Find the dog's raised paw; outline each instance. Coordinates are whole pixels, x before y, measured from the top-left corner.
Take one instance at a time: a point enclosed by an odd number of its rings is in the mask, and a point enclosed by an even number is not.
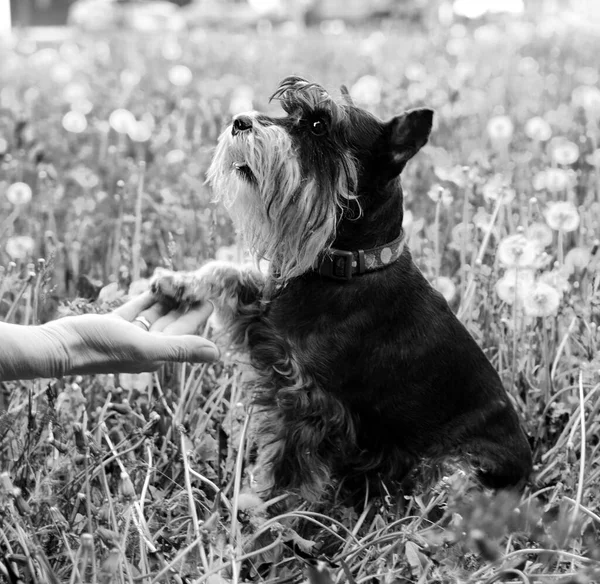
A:
[[[177,272],[161,268],[158,268],[155,272],[151,284],[150,289],[158,301],[167,304],[174,305],[179,308],[188,308],[206,301],[208,297],[208,290],[196,273],[192,272]]]

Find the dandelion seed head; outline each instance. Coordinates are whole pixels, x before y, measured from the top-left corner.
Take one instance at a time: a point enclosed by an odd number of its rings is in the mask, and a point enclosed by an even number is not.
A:
[[[11,257],[12,260],[19,260],[23,261],[31,258],[33,255],[35,247],[35,243],[32,237],[28,236],[13,236],[7,240],[5,249],[7,254]]]
[[[516,269],[512,268],[506,270],[502,278],[497,281],[495,287],[496,294],[504,302],[511,305],[516,301],[521,304],[523,299],[530,291],[533,286],[534,280],[533,271],[529,269]]]
[[[187,66],[183,65],[175,65],[169,70],[168,74],[168,78],[171,83],[175,86],[180,87],[184,87],[188,85],[192,82],[193,76],[192,72]]]
[[[589,249],[581,247],[573,247],[566,255],[564,259],[564,266],[568,273],[572,274],[576,271],[580,271],[586,268],[590,262],[592,257]]]
[[[367,106],[377,106],[381,101],[381,95],[382,89],[380,80],[376,77],[372,75],[366,75],[361,77],[354,83],[350,89],[350,94],[352,98],[356,103]]]
[[[32,190],[30,186],[26,183],[22,182],[15,182],[8,187],[6,192],[6,196],[10,203],[16,206],[28,204],[32,198]]]
[[[456,294],[456,286],[453,281],[449,278],[444,276],[439,276],[433,283],[437,291],[441,293],[448,303],[452,302]]]
[[[544,223],[538,222],[534,222],[527,227],[526,234],[529,239],[537,242],[541,249],[545,248],[552,244],[553,238],[552,230]]]
[[[152,134],[152,130],[149,124],[143,121],[139,121],[133,126],[129,129],[128,134],[132,141],[143,143],[149,141]]]
[[[88,125],[86,117],[81,112],[72,110],[68,112],[63,116],[62,121],[62,125],[65,130],[69,132],[78,134],[82,133],[86,130]]]
[[[537,281],[528,293],[523,297],[523,308],[526,315],[532,317],[546,317],[556,315],[560,304],[561,295],[557,289],[550,285],[542,281]]]
[[[558,231],[569,232],[575,231],[578,227],[580,222],[580,217],[577,209],[574,204],[568,201],[553,202],[549,205],[545,213],[546,221],[551,228]]]
[[[569,275],[568,269],[563,266],[557,265],[552,270],[544,272],[539,276],[538,281],[542,282],[551,286],[558,291],[561,295],[569,291],[571,287],[568,279]]]
[[[520,234],[514,234],[506,237],[500,241],[497,251],[497,257],[500,263],[506,267],[529,267],[533,266],[539,251],[537,243]]]
[[[110,125],[116,132],[124,134],[128,133],[137,123],[135,117],[131,111],[122,108],[118,108],[111,113],[108,120]]]
[[[580,154],[579,147],[574,142],[567,140],[561,140],[551,147],[551,155],[553,159],[558,165],[569,166],[575,163],[578,159]]]
[[[171,165],[180,164],[185,160],[186,156],[183,150],[175,149],[168,152],[165,156],[165,160],[167,164]]]
[[[488,121],[487,128],[487,132],[490,138],[495,141],[510,141],[513,135],[514,129],[514,125],[511,119],[508,116],[500,115],[492,118]]]
[[[549,140],[553,134],[549,123],[541,117],[537,116],[528,120],[525,125],[525,133],[529,138],[540,142]]]

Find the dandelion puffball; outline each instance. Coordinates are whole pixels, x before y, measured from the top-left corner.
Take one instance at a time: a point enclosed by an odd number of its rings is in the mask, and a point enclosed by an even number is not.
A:
[[[121,72],[120,76],[120,80],[122,85],[127,88],[131,88],[138,84],[141,80],[141,76],[139,72],[135,70],[130,69],[126,69]]]
[[[168,152],[165,156],[165,162],[170,165],[182,163],[186,157],[185,152],[179,149],[175,149]]]
[[[235,244],[228,246],[223,246],[216,250],[215,255],[215,259],[219,261],[234,262],[236,263],[239,262],[240,255],[240,251],[237,245]]]
[[[572,98],[573,104],[584,108],[588,114],[592,113],[593,114],[600,112],[600,90],[596,87],[588,85],[583,85],[574,89],[572,93]]]
[[[539,252],[539,248],[536,242],[530,240],[522,234],[515,234],[506,237],[500,241],[497,251],[497,257],[500,263],[507,267],[529,267],[534,265],[537,256]]]
[[[10,203],[16,206],[19,205],[24,205],[30,202],[32,198],[32,190],[30,186],[26,183],[22,182],[14,182],[7,188],[6,195]]]
[[[600,149],[595,149],[592,153],[586,156],[586,161],[590,164],[597,167],[600,166]]]
[[[430,188],[427,194],[427,195],[432,201],[437,203],[440,199],[445,188],[438,184],[433,184]]]
[[[565,201],[551,203],[548,207],[545,214],[548,225],[553,229],[558,231],[569,232],[575,231],[578,227],[580,222],[580,218],[577,209],[573,203]]]
[[[350,89],[350,93],[353,100],[358,103],[369,106],[373,106],[379,104],[381,100],[381,83],[377,77],[370,75],[365,75],[357,80]]]
[[[546,224],[539,222],[534,222],[527,227],[526,231],[526,235],[528,239],[535,241],[539,244],[540,248],[545,248],[552,244],[553,238],[552,230]]]
[[[434,280],[433,284],[437,291],[441,293],[449,304],[454,298],[456,294],[456,287],[454,283],[450,278],[443,276],[439,276]]]
[[[475,239],[475,227],[472,223],[468,223],[460,222],[454,226],[451,232],[451,239],[453,244],[458,248],[459,248],[463,245],[467,246],[472,243]]]
[[[512,269],[507,269],[503,277],[496,282],[495,289],[498,296],[505,303],[511,305],[518,300],[521,304],[525,296],[530,293],[534,283],[533,271],[526,269],[522,270]]]
[[[527,294],[523,297],[523,307],[526,315],[532,317],[545,317],[552,316],[556,314],[560,305],[561,295],[554,287],[544,282],[538,281]]]
[[[484,186],[482,190],[483,197],[487,201],[497,201],[499,198],[502,204],[508,204],[514,200],[516,193],[513,188],[509,188],[509,179],[501,174],[497,174],[489,180]]]
[[[492,118],[488,121],[487,130],[489,137],[494,141],[498,140],[501,141],[509,141],[512,137],[514,129],[513,123],[508,116],[500,115]]]
[[[569,174],[565,170],[557,168],[549,168],[544,173],[544,187],[552,192],[558,192],[567,189],[569,186]]]
[[[13,236],[7,240],[5,249],[7,253],[11,258],[13,260],[26,260],[32,256],[35,248],[35,243],[32,237],[26,236]]]
[[[69,111],[63,116],[62,123],[63,128],[67,131],[73,133],[81,133],[85,131],[87,127],[87,121],[85,116],[79,111]]]
[[[538,281],[549,285],[558,291],[561,295],[569,291],[571,286],[569,282],[569,275],[568,270],[563,265],[563,267],[544,272],[539,276]]]
[[[580,271],[586,268],[590,262],[592,258],[590,250],[582,247],[573,247],[566,255],[564,259],[564,266],[568,273],[572,275],[576,270]]]
[[[128,134],[131,139],[136,142],[147,142],[150,138],[152,134],[152,130],[149,124],[143,121],[137,122],[133,127],[129,129]]]
[[[553,159],[557,164],[567,166],[574,164],[578,160],[580,152],[578,146],[573,142],[566,140],[559,142],[551,148],[551,155]]]
[[[541,117],[533,117],[525,123],[525,133],[529,138],[540,142],[549,140],[552,134],[552,131],[549,123]]]
[[[118,108],[111,113],[108,120],[110,125],[116,132],[124,134],[129,132],[137,123],[134,115],[128,110],[122,108]]]
[[[179,87],[183,87],[189,85],[193,79],[193,75],[191,70],[187,66],[183,65],[175,65],[169,70],[168,74],[168,78],[170,82],[174,85]]]

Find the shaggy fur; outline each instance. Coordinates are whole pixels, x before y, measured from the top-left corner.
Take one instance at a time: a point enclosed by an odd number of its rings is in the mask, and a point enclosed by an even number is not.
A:
[[[215,261],[190,274],[161,271],[152,283],[155,294],[188,305],[211,299],[235,346],[248,352],[256,374],[253,397],[257,406],[255,487],[264,497],[280,490],[291,490],[312,501],[322,497],[335,478],[382,477],[402,481],[423,458],[436,463],[451,457],[467,461],[485,486],[506,487],[521,484],[531,470],[531,452],[515,411],[494,368],[439,293],[432,288],[414,264],[406,246],[398,260],[387,267],[342,281],[322,276],[316,268],[331,249],[353,250],[374,248],[396,239],[402,231],[402,192],[399,175],[408,160],[426,143],[431,130],[433,111],[426,109],[408,111],[385,123],[354,105],[343,90],[344,102],[338,103],[320,86],[293,76],[284,80],[274,95],[287,115],[276,119],[254,112],[236,117],[221,137],[208,175],[217,196],[225,202],[242,236],[257,257],[271,260],[267,276],[251,268]]]

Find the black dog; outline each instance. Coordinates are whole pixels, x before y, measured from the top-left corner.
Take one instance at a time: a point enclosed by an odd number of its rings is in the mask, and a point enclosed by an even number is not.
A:
[[[216,193],[229,208],[232,218],[255,256],[271,261],[267,276],[251,268],[215,261],[190,274],[161,271],[152,284],[156,294],[186,305],[211,299],[234,344],[248,352],[256,372],[255,403],[259,406],[255,427],[257,446],[256,489],[265,496],[280,488],[295,491],[311,501],[322,496],[334,477],[363,475],[402,479],[424,458],[435,464],[451,456],[468,462],[484,485],[496,488],[521,484],[531,470],[531,453],[517,416],[497,374],[477,344],[416,267],[402,237],[403,196],[398,175],[429,138],[434,113],[428,109],[410,110],[385,123],[354,105],[343,87],[343,103],[335,102],[323,88],[297,77],[285,78],[273,97],[279,100],[287,115],[276,119],[255,112],[237,116],[221,137],[208,175]]]

